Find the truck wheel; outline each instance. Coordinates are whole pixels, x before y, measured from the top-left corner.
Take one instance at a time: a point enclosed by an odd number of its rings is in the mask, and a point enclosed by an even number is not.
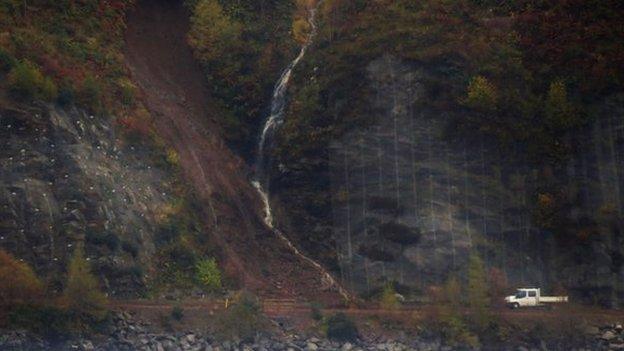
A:
[[[519,309],[520,306],[519,303],[513,303],[512,305],[512,309]]]

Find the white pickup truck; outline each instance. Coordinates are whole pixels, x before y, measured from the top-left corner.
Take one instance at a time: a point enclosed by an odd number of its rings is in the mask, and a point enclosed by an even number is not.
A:
[[[563,303],[568,302],[568,296],[542,296],[539,288],[520,288],[515,295],[512,295],[505,297],[505,301],[508,307],[516,309],[523,307],[542,307],[551,306],[548,304],[559,303]]]

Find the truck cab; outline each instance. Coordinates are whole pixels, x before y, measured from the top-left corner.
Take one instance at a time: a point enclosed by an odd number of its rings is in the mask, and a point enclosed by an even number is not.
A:
[[[509,307],[514,308],[527,307],[538,306],[539,304],[540,288],[521,288],[517,290],[515,295],[506,296],[505,301]]]
[[[568,303],[568,296],[541,296],[541,288],[518,288],[515,295],[507,296],[505,299],[506,305],[514,309],[524,307],[552,307],[552,304],[561,303]]]

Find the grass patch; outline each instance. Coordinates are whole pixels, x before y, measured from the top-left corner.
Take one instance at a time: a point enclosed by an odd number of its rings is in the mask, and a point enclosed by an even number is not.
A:
[[[216,323],[215,332],[218,337],[223,340],[232,340],[251,341],[260,333],[268,330],[268,321],[262,313],[262,308],[257,298],[249,293],[243,292],[236,298],[230,307],[220,312],[216,317]]]

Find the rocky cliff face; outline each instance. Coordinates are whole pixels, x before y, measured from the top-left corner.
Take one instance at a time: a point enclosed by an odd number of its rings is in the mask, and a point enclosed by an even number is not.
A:
[[[468,256],[474,248],[481,248],[489,265],[505,270],[514,281],[543,283],[541,257],[537,241],[531,244],[535,232],[527,202],[529,182],[521,167],[483,140],[458,143],[446,141],[444,130],[449,116],[422,108],[423,81],[428,73],[387,56],[371,62],[367,69],[369,83],[375,96],[371,99],[371,111],[375,122],[370,126],[353,130],[330,147],[335,233],[339,247],[341,266],[346,277],[360,290],[381,284],[386,280],[393,280],[405,285],[421,288],[442,282],[452,272],[459,272],[466,267]]]
[[[303,160],[283,165],[277,182],[282,186],[280,198],[288,209],[285,216],[300,216],[301,210],[313,219],[297,228],[298,235],[304,237],[330,231],[336,247],[341,276],[345,283],[360,292],[368,292],[391,280],[416,290],[441,283],[453,272],[464,273],[469,254],[474,250],[480,252],[489,267],[503,271],[511,285],[532,285],[550,288],[562,284],[578,295],[611,303],[622,290],[621,243],[621,173],[624,169],[619,155],[622,150],[622,100],[615,99],[596,109],[594,127],[570,137],[570,144],[577,145],[577,153],[565,166],[554,169],[529,161],[521,149],[502,151],[494,141],[478,137],[448,138],[449,113],[425,109],[423,89],[428,77],[426,69],[405,63],[388,55],[369,62],[366,80],[372,94],[368,98],[371,124],[365,127],[356,127],[328,146],[328,159]],[[292,203],[307,203],[306,192],[297,192],[298,188],[305,189],[305,170],[328,161],[327,184],[315,179],[316,190],[331,196],[332,213],[315,213]],[[565,218],[552,219],[547,215],[554,196],[565,206]],[[574,250],[559,233],[563,230],[576,244]],[[308,251],[315,252],[314,245],[309,245]]]
[[[62,280],[65,265],[77,242],[84,242],[87,255],[110,294],[121,296],[142,294],[151,257],[155,250],[153,237],[159,225],[159,217],[163,210],[173,199],[171,177],[163,158],[152,149],[140,143],[121,142],[110,119],[95,117],[75,108],[62,109],[49,106],[40,106],[27,111],[3,109],[0,113],[0,132],[2,143],[0,154],[2,173],[0,180],[0,246],[33,265],[41,275],[49,277],[49,284],[58,289]]]

